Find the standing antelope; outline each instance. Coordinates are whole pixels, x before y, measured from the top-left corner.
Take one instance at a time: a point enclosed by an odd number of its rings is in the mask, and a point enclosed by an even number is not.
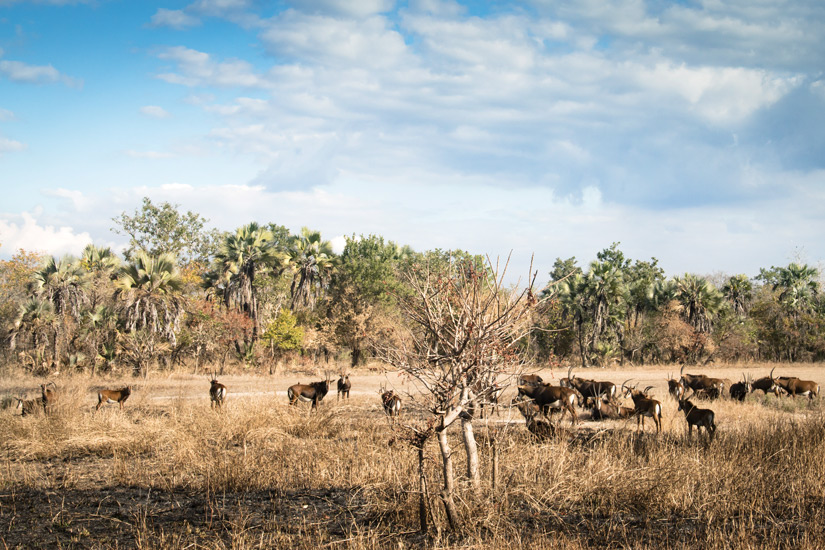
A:
[[[562,413],[559,421],[563,420],[565,413],[570,412],[572,425],[576,424],[578,419],[575,409],[575,405],[578,399],[576,391],[570,388],[542,384],[538,386],[518,386],[518,395],[528,397],[534,400],[543,414],[552,420],[552,413],[560,409]]]
[[[122,410],[124,403],[131,394],[132,386],[130,385],[118,390],[101,390],[97,393],[98,399],[98,403],[95,410],[96,413],[105,402],[119,404],[120,410]]]
[[[668,384],[668,393],[677,400],[681,399],[684,395],[685,391],[685,387],[681,380],[673,379],[672,374],[669,374],[667,382]]]
[[[634,403],[634,412],[637,416],[637,432],[641,423],[641,430],[644,430],[644,417],[652,417],[656,426],[657,435],[661,431],[662,409],[661,403],[654,399],[649,398],[646,393],[652,386],[647,387],[644,392],[638,390],[625,385],[628,381],[627,379],[621,386],[625,397],[631,397]]]
[[[520,398],[515,401],[516,407],[525,419],[526,427],[537,441],[553,438],[556,434],[556,427],[552,423],[535,418],[540,412],[539,406],[531,399]]]
[[[214,372],[213,371],[210,381],[211,386],[209,390],[210,402],[210,407],[213,409],[217,408],[220,412],[222,408],[227,392],[225,385],[219,383]]]
[[[399,416],[401,405],[401,399],[395,394],[393,390],[387,390],[382,386],[379,391],[383,407],[386,414],[391,418]]]
[[[704,374],[698,375],[684,374],[684,364],[680,370],[680,381],[685,387],[693,390],[694,394],[698,396],[700,392],[704,395],[711,399],[717,398],[723,395],[725,383],[723,379],[711,378]]]
[[[543,382],[542,378],[536,374],[522,374],[518,380],[518,386],[540,386]]]
[[[591,415],[594,420],[611,419],[621,419],[628,418],[636,412],[634,408],[621,406],[616,402],[610,399],[590,397],[586,402],[589,406],[591,410]]]
[[[347,399],[349,399],[351,384],[348,374],[341,374],[341,375],[337,382],[337,400],[342,398],[342,396]]]
[[[777,386],[786,392],[794,398],[798,395],[805,396],[812,400],[819,394],[819,384],[813,381],[806,380],[802,380],[796,377],[779,377],[776,381]]]
[[[614,398],[616,395],[616,386],[614,383],[607,381],[586,380],[575,377],[572,373],[573,367],[568,368],[568,377],[560,380],[560,385],[577,390],[585,400],[591,397],[598,398],[605,395],[609,398]]]
[[[775,396],[779,397],[780,391],[773,376],[775,366],[771,371],[769,377],[763,377],[751,383],[751,393],[760,390],[766,395],[773,392]]]
[[[701,409],[696,406],[686,398],[679,401],[679,405],[678,410],[684,412],[689,431],[688,435],[689,439],[692,435],[692,427],[697,425],[697,430],[700,434],[703,426],[711,441],[715,435],[716,427],[714,420],[715,416],[713,411],[709,409]]]
[[[744,401],[746,397],[752,390],[752,381],[750,375],[746,375],[743,372],[743,380],[730,386],[730,397],[739,401]]]
[[[318,402],[322,400],[329,390],[330,378],[328,373],[325,380],[308,384],[296,384],[288,388],[289,405],[295,405],[299,399],[303,401],[308,401],[312,403],[311,409],[317,409]]]
[[[41,384],[41,395],[43,410],[47,413],[54,408],[58,398],[57,388],[53,381],[45,384]],[[54,389],[53,390],[47,387],[51,385]]]

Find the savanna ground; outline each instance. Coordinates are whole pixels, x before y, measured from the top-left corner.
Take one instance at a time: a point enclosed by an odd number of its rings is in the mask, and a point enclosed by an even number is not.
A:
[[[289,372],[273,376],[229,375],[219,378],[230,390],[223,413],[210,411],[206,375],[179,374],[150,376],[147,380],[56,377],[62,400],[53,414],[22,417],[13,407],[0,411],[3,462],[0,466],[0,543],[7,548],[496,548],[825,548],[825,416],[821,398],[814,400],[751,396],[743,403],[722,400],[701,404],[715,411],[719,427],[716,440],[687,439],[685,419],[665,390],[668,372],[678,377],[678,367],[577,370],[577,375],[654,387],[652,392],[664,405],[663,433],[657,436],[649,419],[644,434],[636,433],[636,421],[593,422],[585,411],[574,429],[565,418],[563,433],[553,441],[534,442],[515,409],[502,409],[497,417],[476,421],[484,483],[477,494],[460,478],[456,497],[462,524],[450,532],[437,496],[441,486],[440,456],[434,440],[426,445],[430,530],[419,533],[417,453],[394,432],[379,403],[378,386],[394,388],[405,399],[399,424],[422,424],[428,413],[410,404],[416,388],[395,373],[353,371],[351,399],[338,402],[333,388],[317,412],[309,413],[309,405],[287,406],[286,387],[323,378],[318,372]],[[120,387],[129,382],[136,386],[122,413],[112,404],[93,415],[96,387]],[[9,375],[0,378],[0,395],[37,397],[43,380]],[[768,374],[773,364],[685,369],[739,381],[744,370],[757,378]],[[780,365],[775,372],[825,383],[825,373],[819,365]],[[457,475],[464,471],[463,448],[457,426],[450,429]],[[500,457],[493,488],[492,445]],[[538,370],[550,382],[567,373]]]

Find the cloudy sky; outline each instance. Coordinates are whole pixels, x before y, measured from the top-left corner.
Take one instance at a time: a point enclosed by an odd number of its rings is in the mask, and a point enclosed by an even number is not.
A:
[[[454,248],[514,258],[511,270],[526,274],[531,254],[542,281],[557,257],[576,256],[584,265],[615,240],[631,259],[658,258],[669,275],[715,272],[757,274],[759,269],[800,259],[819,266],[825,254],[825,4],[820,0],[529,0],[522,2],[459,2],[435,0],[309,0],[303,1],[197,0],[193,2],[105,0],[0,0],[0,257],[19,249],[78,254],[88,242],[116,247],[125,244],[111,229],[115,215],[136,210],[144,196],[197,212],[223,231],[254,221],[320,230],[325,238],[375,233],[417,249]]]

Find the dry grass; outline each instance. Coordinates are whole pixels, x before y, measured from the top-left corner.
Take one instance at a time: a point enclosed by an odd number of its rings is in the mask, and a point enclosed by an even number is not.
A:
[[[336,403],[333,391],[315,414],[307,406],[288,407],[283,392],[296,376],[275,379],[243,376],[221,378],[230,391],[223,414],[209,410],[208,382],[196,377],[151,378],[132,394],[121,414],[113,404],[92,415],[97,380],[78,378],[60,380],[61,406],[54,414],[22,418],[12,409],[0,411],[3,459],[0,468],[0,540],[6,547],[149,548],[512,548],[518,546],[533,548],[814,548],[825,547],[825,420],[821,401],[749,397],[745,404],[722,400],[704,405],[715,410],[719,427],[716,440],[687,439],[684,418],[661,388],[666,369],[646,369],[606,377],[620,382],[631,375],[661,381],[656,391],[664,405],[663,434],[656,436],[648,419],[644,434],[636,434],[636,420],[597,423],[585,421],[572,430],[566,420],[558,440],[537,444],[511,410],[478,425],[485,484],[478,495],[461,482],[458,501],[464,523],[456,534],[444,531],[445,521],[437,500],[440,472],[435,443],[427,446],[430,500],[435,526],[425,535],[418,534],[418,482],[415,450],[399,442],[389,445],[394,436],[374,390],[385,378],[353,375],[353,399]],[[36,396],[37,379],[0,380],[0,392]],[[501,455],[497,489],[490,487],[492,441]],[[461,444],[456,435],[453,442],[457,474],[463,471]],[[412,421],[404,409],[401,421]]]

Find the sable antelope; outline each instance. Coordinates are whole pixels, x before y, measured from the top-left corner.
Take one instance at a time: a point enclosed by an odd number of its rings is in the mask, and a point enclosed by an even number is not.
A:
[[[98,403],[95,410],[96,413],[105,402],[119,404],[120,411],[121,409],[122,411],[124,403],[131,394],[132,386],[130,385],[118,390],[101,390],[97,393],[98,399]]]
[[[328,392],[330,380],[328,373],[325,381],[314,382],[307,385],[299,383],[289,387],[287,391],[290,405],[295,405],[299,399],[303,401],[308,401],[312,403],[311,409],[316,409],[318,404]]]
[[[549,384],[543,384],[539,386],[518,386],[518,395],[528,397],[534,400],[543,414],[552,420],[552,413],[560,409],[562,413],[559,421],[563,420],[566,411],[571,413],[571,424],[575,425],[578,420],[574,405],[578,399],[576,391],[572,389],[559,386],[553,386]]]
[[[746,375],[743,372],[743,381],[730,385],[730,397],[739,401],[744,401],[746,397],[752,390],[752,383],[750,375]]]
[[[399,416],[401,405],[401,399],[395,394],[393,390],[387,390],[382,386],[379,391],[383,407],[386,414],[391,418]]]
[[[566,379],[560,379],[560,385],[562,386],[575,389],[580,393],[585,400],[591,397],[596,398],[605,395],[611,398],[616,397],[616,386],[613,382],[578,379],[572,374],[573,366],[568,368],[568,375]]]
[[[680,381],[685,387],[693,390],[695,395],[704,395],[711,399],[717,398],[723,395],[724,387],[724,380],[716,378],[711,378],[703,374],[699,375],[684,374],[684,364],[680,370]]]
[[[662,407],[660,402],[654,399],[649,398],[646,393],[653,386],[648,386],[643,392],[625,385],[628,381],[627,380],[621,386],[625,397],[630,396],[634,403],[634,412],[637,416],[637,432],[641,424],[641,429],[644,430],[644,417],[651,417],[656,425],[657,435],[661,430]]]
[[[212,409],[216,408],[221,411],[226,396],[227,390],[224,384],[219,383],[214,372],[213,371],[210,381],[210,387],[209,391],[210,399],[210,406]]]
[[[500,396],[502,389],[495,381],[491,384],[485,385],[478,381],[473,387],[472,391],[475,396],[475,401],[478,405],[480,418],[484,418],[486,414],[487,409],[490,409],[491,413],[498,415],[499,396]],[[468,411],[471,415],[475,415],[474,406]]]
[[[776,381],[777,386],[793,397],[795,399],[796,395],[807,396],[811,401],[819,394],[819,384],[813,381],[806,380],[802,380],[796,377],[779,377]]]
[[[766,395],[769,393],[773,393],[778,397],[780,391],[773,376],[775,366],[768,377],[763,377],[751,383],[751,393],[760,390]]]
[[[16,408],[21,410],[21,416],[34,415],[38,410],[38,405],[42,405],[42,400],[34,399],[28,400],[24,400],[21,398],[17,398],[17,404]]]
[[[337,400],[343,397],[349,400],[349,395],[351,387],[351,383],[349,379],[349,375],[340,374],[341,375],[337,382]]]
[[[596,420],[607,419],[623,419],[633,416],[635,412],[635,408],[621,406],[612,400],[608,399],[591,397],[586,401],[590,408],[592,417]]]
[[[45,384],[41,384],[41,394],[42,404],[44,411],[48,413],[54,407],[56,403],[58,398],[57,386],[53,382],[49,382]],[[49,389],[50,384],[54,389]]]
[[[515,403],[517,408],[525,419],[526,427],[536,440],[540,441],[552,438],[556,435],[556,427],[551,423],[535,418],[540,412],[539,406],[531,399],[517,399]]]
[[[667,382],[668,384],[668,393],[676,399],[679,400],[684,396],[685,391],[685,387],[681,380],[677,380],[672,378],[672,374],[669,374]]]
[[[543,384],[543,380],[539,375],[535,374],[522,374],[518,380],[518,386],[531,386],[536,387]]]
[[[696,406],[686,398],[679,401],[679,405],[678,410],[684,412],[686,420],[688,424],[689,432],[688,437],[692,437],[692,427],[697,425],[697,430],[700,434],[703,426],[710,439],[712,440],[716,430],[716,426],[714,421],[715,415],[713,411],[709,409],[701,409]]]

